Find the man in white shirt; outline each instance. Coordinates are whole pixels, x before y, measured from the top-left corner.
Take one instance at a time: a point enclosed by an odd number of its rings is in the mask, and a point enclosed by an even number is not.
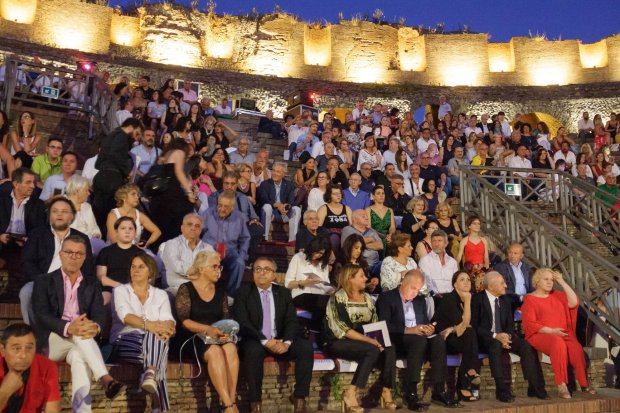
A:
[[[396,165],[397,163],[396,158],[396,154],[400,148],[400,140],[395,137],[391,137],[388,144],[388,148],[383,154],[384,160],[386,164],[390,163]],[[408,166],[412,164],[411,158],[407,154],[407,159],[406,161]]]
[[[513,156],[510,160],[509,165],[510,168],[515,168],[532,169],[532,165],[530,160],[526,157],[528,150],[526,145],[520,144],[517,149],[517,156]],[[515,176],[525,177],[529,177],[533,175],[531,172],[514,172]]]
[[[420,154],[425,153],[428,149],[431,143],[435,143],[435,142],[431,140],[431,132],[429,128],[424,128],[421,132],[421,138],[417,140],[416,144],[418,149],[418,153]]]
[[[197,213],[189,213],[184,218],[181,227],[181,235],[165,242],[160,248],[158,255],[162,260],[166,269],[165,280],[167,287],[167,291],[174,295],[176,295],[179,286],[188,281],[187,272],[191,266],[197,254],[201,251],[209,250],[213,251],[212,247],[201,240],[200,236],[203,226],[203,220]]]
[[[320,141],[312,145],[311,157],[315,159],[319,156],[325,154],[325,144],[332,142],[332,135],[331,131],[324,131],[321,135]]]
[[[295,119],[295,124],[291,125],[288,131],[288,147],[290,155],[296,152],[297,140],[308,132],[308,128],[304,126],[304,122],[302,118],[298,115]]]
[[[196,92],[192,89],[191,88],[191,80],[186,78],[183,82],[183,87],[178,90],[183,96],[182,100],[190,104],[198,101],[198,97]]]
[[[39,198],[44,202],[48,200],[53,196],[64,194],[66,185],[69,179],[75,174],[78,163],[77,154],[68,150],[63,155],[61,159],[61,173],[50,176],[45,182]]]
[[[482,138],[484,137],[484,133],[481,128],[477,126],[477,116],[475,115],[471,115],[469,119],[469,123],[467,127],[465,128],[464,132],[466,137],[470,137],[469,136],[472,132],[476,134],[477,138]]]
[[[578,125],[579,137],[583,145],[588,139],[592,140],[594,136],[593,134],[594,126],[593,121],[589,117],[589,112],[583,112],[582,118],[578,121]]]
[[[228,105],[228,100],[227,98],[223,98],[220,105],[219,105],[215,108],[215,112],[217,116],[226,115],[224,116],[229,116],[232,114],[232,110]]]
[[[452,277],[458,269],[458,265],[454,258],[450,257],[446,252],[446,248],[448,245],[448,237],[444,230],[435,230],[431,236],[431,245],[432,251],[421,259],[419,263],[420,270],[424,273],[426,281],[427,288],[432,290],[437,294],[445,294],[453,291]]]
[[[509,123],[505,118],[505,114],[503,111],[499,111],[497,116],[501,126],[502,132],[502,134],[505,140],[509,139],[511,136],[511,128]]]
[[[409,178],[405,178],[404,185],[404,190],[406,194],[412,198],[420,196],[423,194],[422,187],[424,179],[420,177],[420,166],[416,164],[411,164],[409,167]]]
[[[120,110],[117,111],[115,115],[115,119],[118,125],[119,126],[123,124],[126,119],[133,117],[132,110],[133,112],[133,105],[130,99],[125,101],[121,100],[120,105]]]
[[[445,95],[440,95],[439,98],[439,105],[438,114],[439,120],[444,120],[444,118],[447,113],[451,113],[452,111],[451,105],[447,102]]]
[[[92,186],[92,183],[93,179],[98,172],[98,169],[94,168],[98,158],[98,154],[88,159],[87,159],[82,170],[82,176],[88,179]]]
[[[365,109],[364,105],[364,101],[362,99],[358,99],[356,106],[353,110],[352,113],[353,119],[356,123],[360,123],[361,119],[362,118],[368,116],[369,112]]]
[[[554,154],[554,161],[556,162],[561,159],[565,161],[565,170],[570,171],[576,163],[576,158],[575,154],[571,151],[570,142],[564,141],[561,146],[561,150]]]

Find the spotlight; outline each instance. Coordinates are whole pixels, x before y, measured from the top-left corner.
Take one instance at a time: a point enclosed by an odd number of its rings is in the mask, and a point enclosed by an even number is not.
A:
[[[77,62],[78,70],[87,73],[92,73],[96,70],[97,66],[97,62],[91,61],[79,61]]]
[[[313,92],[312,92],[309,97],[310,97],[310,98],[313,102],[316,98],[316,94]]]

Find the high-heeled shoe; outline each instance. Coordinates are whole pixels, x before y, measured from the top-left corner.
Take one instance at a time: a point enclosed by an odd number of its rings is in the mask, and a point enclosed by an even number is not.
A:
[[[347,399],[345,395],[346,391],[342,396],[341,407],[341,412],[344,413],[363,413],[363,409],[360,405],[359,407],[359,402],[357,401],[357,397],[355,394],[353,398],[354,401],[349,400],[348,402]],[[351,403],[356,403],[354,404]]]
[[[383,391],[380,400],[380,408],[388,410],[393,411],[397,410],[397,406],[395,402],[393,401],[392,397],[391,392],[387,391]],[[386,393],[390,394],[389,395],[389,401],[385,396]]]
[[[570,399],[572,398],[571,394],[566,385],[567,384],[560,384],[562,385],[558,385],[558,389],[559,397],[565,399]]]
[[[597,393],[597,392],[594,388],[590,387],[584,387],[580,390],[584,393],[592,395],[596,395]]]
[[[237,411],[236,408],[236,403],[234,402],[229,405],[223,405],[222,403],[222,412],[225,413],[230,413],[226,411],[230,410],[231,408],[233,413]]]

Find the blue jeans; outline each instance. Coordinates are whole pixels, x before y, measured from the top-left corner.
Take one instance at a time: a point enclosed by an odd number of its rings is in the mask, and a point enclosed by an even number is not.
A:
[[[229,275],[228,283],[226,289],[228,295],[232,297],[241,284],[243,278],[245,267],[245,262],[235,249],[226,248],[226,255],[223,261],[222,260],[223,270]]]

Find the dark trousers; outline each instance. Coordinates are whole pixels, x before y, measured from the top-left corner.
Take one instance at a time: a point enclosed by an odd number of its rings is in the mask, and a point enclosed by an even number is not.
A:
[[[248,228],[250,235],[250,247],[248,253],[249,257],[248,261],[251,263],[254,261],[256,252],[260,243],[264,238],[264,227],[257,223],[252,224],[248,224]]]
[[[510,350],[503,349],[500,342],[494,339],[490,340],[480,340],[480,349],[488,354],[492,377],[499,383],[510,383],[505,379],[510,378],[511,374],[510,370],[505,369],[506,363],[502,361],[509,357],[509,352],[516,354],[521,358],[520,362],[524,377],[528,382],[530,387],[534,389],[544,389],[544,381],[540,364],[538,360],[536,351],[522,338],[513,334],[511,338],[512,341]],[[507,367],[510,368],[510,363]]]
[[[343,338],[344,339],[335,340],[327,345],[326,351],[329,355],[346,360],[356,361],[358,365],[353,377],[351,384],[361,388],[366,387],[369,375],[377,362],[382,358],[382,361],[380,381],[383,387],[394,388],[395,382],[395,367],[396,358],[394,346],[385,348],[383,352],[373,345],[362,341]]]
[[[439,334],[432,338],[428,338],[413,334],[405,334],[403,338],[403,352],[406,357],[407,363],[407,367],[405,371],[405,384],[403,389],[404,394],[417,393],[417,385],[420,381],[421,375],[421,369],[425,360],[430,360],[432,371],[432,379],[434,391],[443,391],[447,376],[446,343]]]
[[[116,206],[114,195],[117,189],[124,184],[126,180],[119,171],[109,170],[102,170],[97,173],[93,180],[93,201],[92,206],[94,215],[97,223],[102,232],[102,239],[106,239],[107,230],[106,229],[106,222],[108,213]]]
[[[326,315],[326,308],[330,295],[310,294],[300,294],[293,299],[293,304],[297,307],[305,310],[311,312],[312,316],[312,326],[313,330],[321,331],[320,330]]]
[[[447,354],[461,354],[461,361],[458,372],[457,387],[462,388],[464,378],[468,371],[472,369],[479,373],[480,369],[480,364],[477,337],[475,332],[470,326],[459,338],[454,332],[448,336],[446,340]]]
[[[298,338],[293,341],[287,353],[280,355],[271,354],[258,340],[244,338],[240,343],[240,348],[242,360],[242,371],[248,382],[248,397],[250,402],[254,402],[261,401],[263,374],[264,376],[263,363],[266,356],[273,356],[276,360],[295,361],[295,386],[293,394],[295,397],[302,398],[308,397],[310,384],[312,376],[313,360],[313,351],[312,344],[307,340]]]

